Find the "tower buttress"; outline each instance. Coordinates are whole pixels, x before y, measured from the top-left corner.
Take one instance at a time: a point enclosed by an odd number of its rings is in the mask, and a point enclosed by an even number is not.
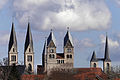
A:
[[[24,48],[24,65],[26,66],[26,70],[30,72],[34,72],[34,55],[33,44],[32,35],[30,27],[30,23],[28,21],[28,25],[26,37]]]
[[[9,41],[8,50],[8,65],[11,65],[19,63],[18,62],[18,55],[17,46],[17,42],[16,35],[14,27],[14,23],[12,21],[12,27]]]

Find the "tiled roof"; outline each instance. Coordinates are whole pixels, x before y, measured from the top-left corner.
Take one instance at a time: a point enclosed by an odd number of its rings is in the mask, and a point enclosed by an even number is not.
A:
[[[32,52],[33,50],[33,43],[31,31],[30,27],[30,23],[28,23],[27,33],[25,42],[25,46],[24,53],[26,51],[29,45],[30,45]]]
[[[57,59],[64,59],[64,53],[57,53],[56,57],[57,55]]]
[[[68,30],[64,38],[64,47],[66,45],[67,41],[70,41],[71,45],[73,46],[72,36],[71,35],[69,31]]]
[[[47,47],[49,45],[50,41],[54,41],[53,42],[56,47],[56,40],[54,36],[52,29],[50,33],[50,34],[47,40]]]

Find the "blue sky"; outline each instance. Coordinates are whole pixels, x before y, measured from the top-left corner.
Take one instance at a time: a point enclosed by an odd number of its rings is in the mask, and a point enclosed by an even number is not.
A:
[[[113,65],[119,65],[120,57],[119,59],[120,53],[120,31],[119,33],[120,27],[120,0],[65,0],[59,0],[61,1],[53,0],[4,0],[0,0],[0,52],[0,59],[7,57],[8,53],[8,44],[12,21],[14,21],[15,25],[15,29],[17,36],[18,47],[19,57],[19,61],[24,61],[23,52],[24,48],[24,44],[27,26],[28,21],[28,17],[30,18],[29,20],[31,24],[32,35],[33,37],[34,42],[35,62],[35,68],[37,64],[41,64],[42,60],[42,52],[45,39],[49,34],[50,33],[50,29],[53,29],[55,37],[56,37],[57,45],[57,52],[63,52],[63,40],[68,26],[70,27],[71,35],[72,35],[75,49],[75,55],[74,66],[77,67],[89,67],[89,61],[94,50],[96,51],[97,57],[103,57],[104,53],[104,46],[106,33],[106,31],[109,37],[109,49],[110,55],[112,62]],[[99,65],[100,67],[101,65],[101,61]]]

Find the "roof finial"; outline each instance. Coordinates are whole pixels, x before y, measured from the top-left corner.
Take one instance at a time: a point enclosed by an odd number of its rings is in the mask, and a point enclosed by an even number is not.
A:
[[[53,30],[54,29],[51,29],[51,33]]]
[[[69,31],[69,27],[67,27],[67,31]]]
[[[30,16],[28,16],[28,24],[30,21]]]
[[[13,15],[12,17],[12,23],[14,23],[14,21],[15,17]]]

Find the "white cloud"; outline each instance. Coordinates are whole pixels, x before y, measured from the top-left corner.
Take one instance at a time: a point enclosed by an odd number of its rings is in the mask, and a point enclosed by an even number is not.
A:
[[[108,43],[110,48],[118,48],[119,46],[119,42],[117,41],[111,40],[113,39],[108,38]],[[105,44],[106,38],[104,35],[100,35],[101,43],[104,44]]]
[[[14,10],[16,13],[16,17],[18,20],[20,24],[20,26],[24,26],[27,27],[23,24],[27,24],[26,23],[29,15],[31,18],[31,22],[33,25],[35,29],[46,30],[52,28],[53,25],[56,29],[59,29],[64,30],[68,25],[71,29],[72,30],[78,30],[76,31],[85,30],[101,30],[109,28],[109,25],[111,21],[111,14],[104,1],[105,0],[66,0],[66,4],[65,5],[65,0],[30,0],[14,0],[13,5],[14,6]],[[70,2],[71,1],[73,2]]]
[[[0,9],[2,9],[5,4],[6,4],[8,0],[0,0]]]
[[[9,36],[9,34],[4,34],[0,35],[0,45],[8,44]]]
[[[87,38],[84,39],[80,41],[80,46],[85,47],[94,47],[95,45],[92,41],[91,39]]]
[[[120,5],[120,0],[115,0],[118,5]]]

